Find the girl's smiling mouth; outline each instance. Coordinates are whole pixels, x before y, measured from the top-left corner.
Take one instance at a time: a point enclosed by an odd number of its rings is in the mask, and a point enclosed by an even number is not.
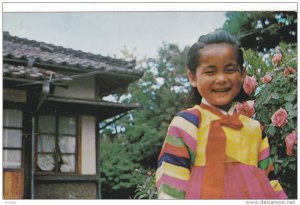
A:
[[[232,89],[230,88],[214,88],[216,89],[212,89],[212,92],[220,93],[224,93],[229,91]]]

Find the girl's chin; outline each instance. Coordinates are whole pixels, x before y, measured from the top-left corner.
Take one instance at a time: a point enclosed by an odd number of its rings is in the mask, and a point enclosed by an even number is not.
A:
[[[209,103],[212,105],[220,109],[227,111],[229,110],[232,104],[232,101],[224,101],[222,102],[215,102]]]

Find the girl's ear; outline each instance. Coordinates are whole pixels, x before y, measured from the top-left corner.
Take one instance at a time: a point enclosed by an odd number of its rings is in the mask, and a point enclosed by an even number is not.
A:
[[[196,74],[194,74],[191,70],[187,70],[187,75],[190,83],[192,87],[197,87]]]

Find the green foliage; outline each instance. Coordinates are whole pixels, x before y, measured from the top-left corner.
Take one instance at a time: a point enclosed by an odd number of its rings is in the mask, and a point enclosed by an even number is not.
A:
[[[296,69],[297,67],[297,58],[296,47],[292,45],[280,44],[277,50],[282,51],[283,57],[282,59],[276,66],[271,60],[274,54],[274,49],[264,53],[258,53],[248,49],[245,53],[246,66],[248,74],[255,76],[259,83],[256,91],[256,95],[252,96],[255,100],[256,117],[255,118],[264,124],[271,148],[271,153],[274,163],[275,173],[279,179],[284,189],[290,198],[296,198],[297,194],[297,173],[296,169],[297,165],[297,145],[294,146],[294,154],[289,157],[286,153],[286,146],[284,141],[287,135],[294,130],[297,130],[297,74],[291,74],[287,77],[284,77],[283,73],[284,69],[290,66]],[[283,127],[276,127],[272,124],[271,119],[272,116],[280,107],[286,110],[288,114],[288,123]],[[271,82],[267,84],[263,84],[261,80],[266,74],[271,75],[272,78]]]
[[[143,107],[142,109],[133,111],[130,117],[135,120],[131,123],[127,124],[125,133],[128,140],[128,148],[136,157],[136,161],[147,167],[155,167],[157,162],[157,158],[163,142],[168,125],[175,114],[182,109],[187,106],[186,99],[188,82],[187,79],[182,77],[185,72],[184,60],[186,51],[180,51],[178,46],[165,44],[159,51],[159,59],[149,59],[144,68],[144,76],[139,82],[130,86],[128,91],[133,95],[129,102],[139,102]]]
[[[297,43],[297,12],[284,12],[280,11],[268,12],[261,12],[253,11],[251,12],[227,12],[226,15],[227,19],[223,26],[224,29],[229,31],[233,34],[239,37],[241,41],[242,47],[246,48],[250,48],[255,50],[264,51],[264,49],[268,49],[273,48],[281,42],[290,43]]]
[[[147,193],[148,188],[156,189],[153,182],[154,176],[146,178],[140,182],[141,177],[134,171],[138,163],[140,168],[147,169],[152,169],[156,168],[158,155],[162,146],[168,126],[176,113],[189,106],[187,102],[187,96],[189,83],[185,77],[185,60],[187,48],[181,51],[177,45],[169,44],[163,44],[159,51],[159,57],[156,59],[149,59],[144,62],[140,62],[138,69],[143,69],[144,73],[143,77],[137,82],[130,85],[128,91],[132,97],[124,99],[124,103],[138,103],[142,105],[141,109],[134,110],[130,114],[119,120],[101,132],[101,175],[103,191],[110,197],[115,198],[114,194],[116,189],[132,188],[137,188],[136,197],[151,197],[154,192]],[[132,56],[127,50],[122,53],[131,60]],[[125,129],[117,129],[121,127]],[[129,174],[130,172],[135,174]]]
[[[102,191],[108,195],[113,195],[114,190],[125,190],[131,187],[135,186],[135,184],[132,180],[132,170],[136,169],[139,165],[134,162],[134,156],[126,150],[125,144],[124,140],[120,139],[116,139],[112,141],[109,139],[102,138],[100,144],[100,148],[101,152],[100,156],[101,176]]]
[[[157,190],[155,186],[155,171],[154,169],[150,170],[144,170],[140,168],[135,170],[135,174],[134,176],[136,180],[137,178],[137,189],[136,189],[134,198],[137,199],[157,199]]]

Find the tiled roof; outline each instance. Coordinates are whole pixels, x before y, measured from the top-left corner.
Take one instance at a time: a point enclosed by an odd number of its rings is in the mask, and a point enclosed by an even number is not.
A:
[[[62,65],[71,69],[77,68],[78,69],[91,69],[93,70],[103,68],[117,67],[127,69],[133,69],[135,66],[135,61],[128,62],[124,60],[112,58],[76,50],[60,47],[62,46],[57,46],[23,38],[20,38],[15,36],[11,36],[8,32],[3,32],[3,58],[10,59],[15,59],[28,60],[28,58],[33,59],[35,63],[45,63],[57,65]]]
[[[84,73],[101,70],[105,70],[106,73],[113,73],[116,75],[123,73],[127,73],[133,81],[140,78],[144,72],[134,69],[136,62],[134,61],[126,61],[121,59],[117,59],[71,49],[26,39],[12,36],[7,32],[3,32],[3,76],[14,79],[18,78],[22,80],[41,80],[68,77],[62,74],[61,69],[65,71],[76,71],[76,73]]]
[[[59,78],[67,77],[66,76],[49,70],[42,69],[35,67],[28,68],[24,66],[20,65],[16,66],[5,63],[3,65],[3,76],[6,77],[21,78],[25,78],[31,80],[43,80],[47,79],[47,80],[56,78],[60,77]]]

